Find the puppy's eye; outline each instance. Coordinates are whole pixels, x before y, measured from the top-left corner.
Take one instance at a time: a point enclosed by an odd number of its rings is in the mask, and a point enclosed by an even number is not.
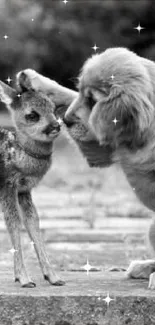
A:
[[[29,114],[25,115],[25,118],[27,122],[38,122],[40,118],[40,116],[37,112],[33,111]]]
[[[86,97],[86,103],[90,110],[92,110],[92,109],[96,103],[96,101],[92,95],[88,95],[90,96]]]

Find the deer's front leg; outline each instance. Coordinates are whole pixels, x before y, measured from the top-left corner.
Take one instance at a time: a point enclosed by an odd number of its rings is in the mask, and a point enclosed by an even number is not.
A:
[[[20,193],[19,196],[19,203],[22,210],[22,212],[24,223],[31,240],[33,241],[35,249],[41,268],[42,272],[44,276],[45,280],[48,280],[50,284],[59,286],[60,285],[64,285],[65,283],[64,281],[60,279],[52,268],[52,267],[47,256],[39,227],[39,218],[36,210],[34,205],[33,204],[31,196],[32,195],[28,192],[24,193]]]
[[[10,190],[7,191],[3,197],[2,204],[2,208],[4,213],[4,217],[7,229],[9,233],[11,241],[14,251],[14,269],[15,281],[19,281],[23,288],[24,287],[28,287],[30,288],[35,286],[35,283],[31,281],[26,271],[23,260],[21,242],[20,236],[21,226],[21,218],[20,218],[18,202],[16,191],[10,189]]]

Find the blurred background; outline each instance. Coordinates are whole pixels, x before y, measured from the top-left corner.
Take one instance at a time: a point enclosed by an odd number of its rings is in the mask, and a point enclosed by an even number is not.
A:
[[[16,72],[25,68],[32,68],[66,86],[74,89],[76,85],[76,78],[85,60],[95,52],[93,48],[95,44],[100,48],[95,51],[99,53],[109,47],[124,46],[140,55],[153,60],[155,59],[155,0],[124,0],[80,1],[69,0],[66,4],[60,0],[0,0],[0,77],[4,82],[9,77],[14,80]],[[55,144],[54,161],[53,166],[36,191],[41,191],[51,193],[49,197],[52,207],[52,198],[54,198],[55,209],[53,213],[54,217],[66,215],[70,219],[82,220],[87,227],[93,228],[102,226],[102,222],[97,221],[105,217],[147,217],[151,213],[140,204],[127,182],[123,173],[115,166],[101,170],[89,168],[74,143],[62,134]],[[11,122],[4,106],[1,105],[0,126],[9,126]],[[135,28],[140,24],[144,28],[140,33]],[[44,208],[42,214],[45,218],[48,214]],[[60,202],[61,193],[63,197]]]

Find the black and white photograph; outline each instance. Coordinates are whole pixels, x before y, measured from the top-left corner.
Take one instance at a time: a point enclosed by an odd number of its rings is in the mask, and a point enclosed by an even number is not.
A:
[[[155,325],[155,0],[0,0],[0,325]]]

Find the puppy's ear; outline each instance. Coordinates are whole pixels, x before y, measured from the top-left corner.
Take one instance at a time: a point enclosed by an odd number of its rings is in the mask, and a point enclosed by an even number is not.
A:
[[[0,82],[0,100],[5,103],[8,108],[10,108],[10,106],[12,103],[16,95],[16,91],[12,88],[7,85],[1,81]]]
[[[135,89],[135,93],[131,93],[123,91],[122,92],[121,87],[116,93],[116,90],[112,93],[111,93],[109,97],[96,105],[90,117],[90,123],[92,128],[98,139],[101,144],[107,144],[111,145],[115,148],[120,146],[127,147],[131,149],[137,148],[143,146],[146,141],[146,133],[149,129],[153,118],[154,111],[153,106],[148,98],[145,94],[142,93],[138,94]]]

